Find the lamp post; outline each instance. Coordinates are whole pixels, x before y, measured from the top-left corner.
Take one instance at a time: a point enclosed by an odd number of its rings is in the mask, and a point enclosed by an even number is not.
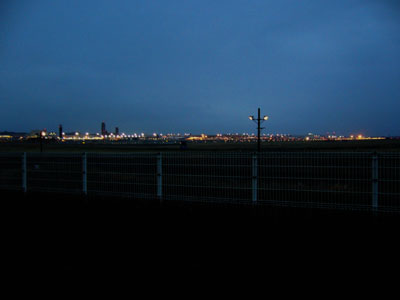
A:
[[[42,154],[43,150],[43,139],[45,135],[45,131],[44,130],[40,130],[39,135],[40,147],[40,151]]]
[[[262,127],[261,126],[261,122],[268,120],[268,116],[263,116],[263,118],[261,118],[260,113],[260,108],[258,108],[258,118],[254,118],[254,116],[249,116],[249,119],[257,123],[258,137],[258,144],[257,148],[259,153],[261,150],[261,141],[260,137],[261,129],[265,129]]]

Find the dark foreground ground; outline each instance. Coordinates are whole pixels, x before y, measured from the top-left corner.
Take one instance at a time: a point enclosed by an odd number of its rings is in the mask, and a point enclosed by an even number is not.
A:
[[[23,277],[38,280],[44,276],[94,279],[97,275],[104,278],[120,276],[126,279],[135,276],[150,280],[194,280],[206,283],[212,279],[221,280],[232,278],[247,280],[269,278],[283,282],[294,280],[326,281],[335,274],[337,280],[351,284],[353,280],[372,279],[398,272],[400,254],[398,244],[399,215],[363,213],[359,212],[278,208],[256,208],[235,206],[199,205],[168,202],[160,206],[157,201],[140,201],[131,199],[91,198],[45,194],[32,194],[25,196],[20,194],[3,192],[1,206],[4,233],[3,246],[7,253],[3,254],[4,272],[13,278]]]

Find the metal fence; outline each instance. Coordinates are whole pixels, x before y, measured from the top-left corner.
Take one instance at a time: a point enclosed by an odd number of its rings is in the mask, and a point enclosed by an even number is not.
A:
[[[294,206],[342,208],[400,212],[400,153],[347,153],[303,152],[299,153],[287,152],[243,153],[237,152],[183,152],[175,153],[131,153],[127,154],[85,153],[64,154],[56,153],[0,153],[0,188],[26,191],[35,191],[126,196],[136,198],[155,198],[170,200],[263,204]]]

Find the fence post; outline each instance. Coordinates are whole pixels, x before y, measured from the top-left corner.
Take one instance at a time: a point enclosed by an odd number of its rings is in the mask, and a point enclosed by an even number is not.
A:
[[[374,152],[372,158],[372,206],[373,210],[377,210],[378,206],[378,161],[378,156],[376,152]]]
[[[82,157],[82,183],[83,181],[82,191],[84,195],[87,195],[87,153],[85,152]]]
[[[163,154],[159,153],[157,155],[157,174],[156,172],[157,180],[157,196],[160,200],[162,197],[162,155]]]
[[[22,186],[23,192],[27,192],[27,156],[26,152],[23,153],[22,162]]]
[[[257,153],[253,153],[252,158],[252,200],[253,204],[256,204],[257,202],[258,197],[257,192],[258,192],[258,188],[257,183],[258,185],[258,157]]]

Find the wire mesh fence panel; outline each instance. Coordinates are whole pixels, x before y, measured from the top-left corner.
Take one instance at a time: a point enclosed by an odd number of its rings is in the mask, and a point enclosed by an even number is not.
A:
[[[371,206],[371,155],[367,153],[297,153],[282,152],[278,153],[261,153],[259,159],[259,202],[265,202],[285,204],[296,206],[329,207],[341,207],[345,206],[355,208],[367,208]]]
[[[27,191],[47,191],[71,193],[82,193],[82,154],[37,153],[27,153]]]
[[[0,153],[0,188],[7,190],[23,190],[23,153]]]
[[[396,153],[380,153],[382,154],[377,154],[378,158],[378,207],[383,210],[388,210],[393,211],[395,210],[400,211],[400,154]]]
[[[219,201],[242,202],[250,202],[252,193],[251,177],[252,175],[252,167],[251,156],[247,154],[235,153],[216,153],[204,152],[194,153],[164,153],[162,157],[162,174],[163,186],[162,193],[164,199],[182,199],[196,201]]]
[[[270,204],[280,205],[380,210],[385,211],[400,211],[400,153],[371,153],[277,152],[251,153],[229,152],[169,152],[161,154],[151,153],[132,153],[110,154],[105,153],[71,154],[49,153],[0,153],[0,188],[30,191],[69,192],[108,195],[118,195],[142,198],[157,198],[190,201]]]
[[[156,180],[156,155],[151,153],[115,154],[103,154],[91,153],[87,155],[87,189],[88,193],[111,195],[117,195],[143,197],[147,198],[156,196],[157,183]]]

